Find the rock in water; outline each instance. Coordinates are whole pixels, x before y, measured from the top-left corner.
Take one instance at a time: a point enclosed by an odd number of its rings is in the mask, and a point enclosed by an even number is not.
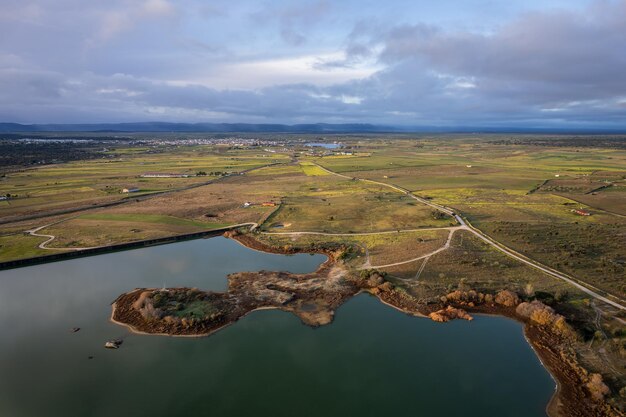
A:
[[[107,341],[105,344],[105,348],[112,349],[118,349],[122,342],[121,340],[115,340],[111,341]]]

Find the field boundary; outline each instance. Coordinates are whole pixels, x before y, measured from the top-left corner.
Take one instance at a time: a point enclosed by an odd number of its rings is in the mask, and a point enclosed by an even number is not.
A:
[[[282,162],[275,162],[269,164],[241,171],[236,174],[230,174],[199,183],[186,186],[170,190],[158,191],[138,196],[129,196],[118,200],[97,204],[99,203],[79,207],[56,210],[29,215],[8,217],[0,220],[0,225],[49,217],[86,211],[93,209],[103,208],[107,208],[134,202],[144,201],[152,198],[193,189],[213,184],[227,178],[238,175],[244,175],[249,172],[271,166],[283,164]]]

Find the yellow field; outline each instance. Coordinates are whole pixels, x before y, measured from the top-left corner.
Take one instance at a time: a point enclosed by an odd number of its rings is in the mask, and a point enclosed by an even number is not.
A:
[[[300,166],[303,172],[308,176],[323,176],[330,175],[328,172],[316,165],[310,162],[302,162],[301,161]]]

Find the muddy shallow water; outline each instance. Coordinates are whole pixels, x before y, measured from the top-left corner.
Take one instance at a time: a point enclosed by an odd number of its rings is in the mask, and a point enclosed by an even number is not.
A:
[[[218,238],[177,243],[0,272],[0,416],[105,416],[118,415],[147,416],[380,416],[384,415],[439,416],[542,416],[555,384],[523,338],[521,325],[505,318],[479,316],[471,323],[460,321],[442,324],[407,316],[364,294],[349,301],[338,310],[334,324],[316,329],[304,327],[295,316],[281,311],[258,311],[208,338],[193,339],[132,335],[126,329],[109,322],[111,300],[135,287],[188,286],[224,291],[227,273],[260,269],[310,273],[326,258],[320,255],[283,256],[252,251],[231,240]],[[119,351],[104,350],[104,341],[121,336],[125,340]],[[77,333],[70,332],[71,327],[81,327]]]

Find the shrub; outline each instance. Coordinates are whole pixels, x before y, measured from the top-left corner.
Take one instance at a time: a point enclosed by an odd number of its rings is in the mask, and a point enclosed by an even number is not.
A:
[[[154,319],[159,319],[162,317],[163,313],[160,309],[154,307],[154,306],[151,302],[147,301],[146,300],[143,307],[139,309],[139,313],[141,314],[143,318],[147,320]]]
[[[159,308],[163,306],[167,303],[167,295],[161,292],[158,292],[152,296],[152,302],[156,308]]]
[[[610,393],[610,389],[608,387],[603,381],[602,375],[595,373],[590,375],[589,380],[586,385],[587,388],[591,394],[592,398],[597,401],[602,401],[604,398],[604,396]]]
[[[511,307],[518,305],[520,301],[519,296],[515,293],[509,290],[503,290],[496,294],[495,299],[496,303],[504,306]]]
[[[376,273],[371,273],[367,281],[368,285],[371,287],[376,287],[386,282],[385,281],[384,279],[380,274]]]
[[[543,309],[538,309],[532,312],[530,316],[530,319],[537,324],[547,326],[551,326],[554,321],[556,317],[554,313],[551,309],[547,308],[541,308]]]
[[[527,283],[525,287],[525,294],[529,297],[533,297],[535,294],[534,287],[531,283]]]
[[[530,302],[524,302],[518,305],[516,309],[517,314],[522,317],[528,318],[536,324],[550,328],[553,332],[565,338],[572,340],[578,339],[578,335],[574,329],[567,323],[564,317],[554,312],[554,310],[550,307],[537,300]]]
[[[558,289],[560,290],[557,290],[554,296],[554,299],[558,302],[565,301],[568,297],[568,291],[563,289]]]
[[[516,313],[522,317],[526,318],[530,318],[535,311],[541,310],[548,309],[553,312],[552,308],[545,305],[539,301],[536,300],[531,302],[524,302],[518,305],[516,309]]]

